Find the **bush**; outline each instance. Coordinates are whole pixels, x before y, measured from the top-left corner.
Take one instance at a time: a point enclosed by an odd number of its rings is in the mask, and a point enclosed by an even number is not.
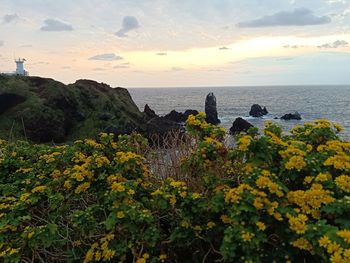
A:
[[[225,147],[223,129],[205,122],[205,115],[199,114],[188,118],[187,129],[195,141],[188,158],[182,160],[183,173],[195,179],[196,183],[191,184],[169,178],[155,181],[157,174],[152,174],[146,158],[140,154],[147,143],[140,135],[121,136],[116,142],[111,134],[101,134],[99,140],[76,141],[73,145],[54,146],[36,145],[20,142],[14,144],[0,141],[0,255],[4,262],[112,261],[117,262],[274,262],[350,262],[350,143],[342,141],[337,135],[340,127],[323,120],[296,127],[287,135],[276,125],[267,122],[263,135],[258,135],[255,131],[240,135],[234,148]]]

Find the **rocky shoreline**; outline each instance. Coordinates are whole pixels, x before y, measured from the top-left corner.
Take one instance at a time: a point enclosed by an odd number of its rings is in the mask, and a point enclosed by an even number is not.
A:
[[[72,84],[67,85],[51,79],[36,77],[4,76],[0,75],[0,137],[13,140],[23,139],[39,143],[60,143],[89,137],[94,138],[101,132],[113,133],[117,135],[138,132],[148,138],[156,136],[162,137],[172,132],[183,132],[185,122],[189,116],[198,114],[197,110],[189,109],[183,112],[173,110],[163,116],[159,116],[150,106],[146,104],[142,113],[132,99],[128,90],[121,88],[113,88],[105,84],[90,80],[79,80]],[[206,114],[206,122],[219,126],[221,122],[218,116],[217,103],[214,93],[210,92],[206,97],[204,110]],[[247,131],[254,126],[241,116],[234,121],[230,129],[230,134],[234,135]],[[257,104],[253,104],[249,112],[250,117],[261,118],[269,113],[267,109]],[[287,121],[292,119],[301,120],[301,115],[295,111],[276,118]]]

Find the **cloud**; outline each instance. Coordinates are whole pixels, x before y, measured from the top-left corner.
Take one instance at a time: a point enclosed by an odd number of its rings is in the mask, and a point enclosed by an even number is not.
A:
[[[284,45],[283,48],[288,48],[297,49],[302,47],[304,46],[296,45]]]
[[[171,71],[183,71],[184,69],[185,68],[177,67],[173,67],[172,66]]]
[[[94,71],[104,71],[107,69],[98,67],[96,68],[91,69]]]
[[[125,69],[130,67],[127,65],[117,65],[112,68],[117,69]]]
[[[319,45],[318,48],[327,48],[325,49],[334,48],[340,48],[347,47],[349,43],[347,41],[343,40],[337,40],[332,43],[326,43],[322,45]]]
[[[119,37],[129,37],[125,34],[132,30],[136,29],[140,27],[140,25],[136,17],[132,16],[126,16],[123,18],[122,25],[121,29],[117,32],[115,34]]]
[[[88,60],[93,60],[110,61],[120,60],[124,59],[120,56],[118,56],[113,53],[106,53],[104,54],[99,54],[89,58]]]
[[[295,59],[295,57],[276,57],[276,61],[289,61]]]
[[[305,8],[298,8],[291,11],[284,11],[278,12],[272,15],[265,16],[254,20],[238,23],[237,26],[241,28],[253,28],[264,27],[285,26],[300,26],[317,25],[326,24],[331,22],[331,18],[327,16],[318,16],[314,15],[311,11]]]
[[[73,29],[72,25],[69,24],[55,19],[47,19],[44,21],[44,25],[39,29],[42,31],[72,31]]]
[[[168,54],[164,52],[159,52],[157,53],[156,54],[156,55],[161,56],[165,56]]]
[[[29,48],[34,46],[30,44],[29,44],[25,44],[18,47],[23,48]]]
[[[16,14],[7,14],[3,16],[2,21],[3,24],[6,24],[17,21],[19,18],[20,17]]]
[[[229,50],[229,48],[225,46],[221,47],[220,46],[219,50]]]

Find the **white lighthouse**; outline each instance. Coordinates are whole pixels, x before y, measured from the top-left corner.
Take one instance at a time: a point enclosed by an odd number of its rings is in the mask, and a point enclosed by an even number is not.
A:
[[[15,74],[18,75],[23,76],[27,76],[28,74],[28,73],[24,68],[24,62],[27,61],[23,58],[24,59],[19,58],[15,60],[16,66],[16,70]]]

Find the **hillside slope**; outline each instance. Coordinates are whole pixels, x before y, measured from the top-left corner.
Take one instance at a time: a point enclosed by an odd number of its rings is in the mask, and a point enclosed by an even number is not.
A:
[[[0,75],[0,138],[9,139],[21,139],[26,138],[35,142],[61,142],[74,140],[80,138],[94,137],[101,131],[127,132],[140,127],[143,122],[143,113],[140,112],[127,90],[123,88],[112,88],[108,85],[90,80],[79,80],[72,84],[66,85],[52,79],[37,77],[25,77]]]

